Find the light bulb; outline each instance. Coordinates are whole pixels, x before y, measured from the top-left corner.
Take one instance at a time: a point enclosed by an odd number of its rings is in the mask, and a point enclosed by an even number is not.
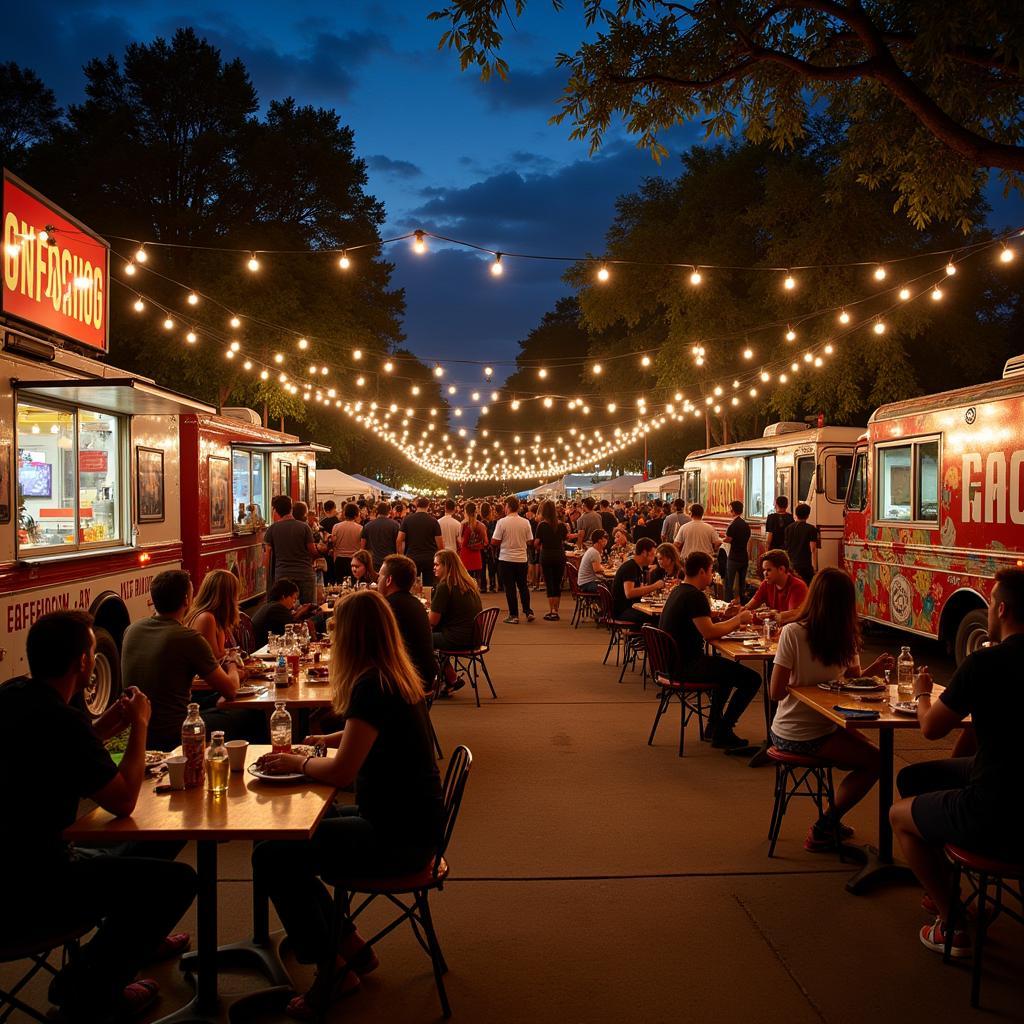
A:
[[[538,371],[538,376],[540,379],[544,379],[548,376],[548,372],[546,368],[542,367]]]
[[[230,360],[234,359],[236,353],[233,350],[229,349],[225,351],[225,357]]]
[[[444,376],[444,369],[440,365],[436,365],[433,370],[434,376],[439,379]]]
[[[457,393],[457,389],[455,385],[450,385],[447,390],[449,395],[453,396]]]
[[[365,378],[362,376],[357,377],[355,382],[358,387],[363,387],[365,384]]]
[[[795,289],[796,285],[796,281],[791,274],[787,272],[787,274],[784,280],[783,285],[785,289],[790,291]]]
[[[695,267],[692,272],[689,278],[690,284],[696,286],[701,284],[702,280],[702,276],[699,270],[699,268]]]
[[[479,401],[480,397],[480,393],[478,391],[474,391],[471,395],[471,399],[475,402]]]
[[[551,397],[545,397],[543,401],[544,407],[551,408],[553,404],[553,401]]]
[[[503,267],[501,261],[501,253],[497,253],[493,262],[490,267],[490,271],[493,276],[501,276],[503,272]]]
[[[752,398],[756,398],[758,393],[756,387],[749,388],[749,396]]]
[[[137,263],[144,263],[148,260],[148,255],[143,247],[140,246],[136,252],[134,258]]]
[[[780,383],[784,384],[788,382],[788,377],[786,373],[781,373],[779,376]]]
[[[260,379],[265,380],[269,379],[269,370],[263,369],[260,373]]]
[[[243,364],[243,368],[248,371],[251,370],[253,365],[251,361],[247,359]]]
[[[698,355],[695,360],[695,364],[698,366],[703,366],[705,361],[703,356]]]
[[[824,351],[826,355],[830,355],[834,353],[834,349],[833,344],[829,343],[824,346]]]
[[[898,293],[900,300],[905,301],[909,300],[911,296],[910,288],[904,287]]]
[[[174,325],[174,321],[169,317],[164,319],[163,325],[165,329],[169,330],[173,329]]]
[[[795,340],[797,336],[795,331],[790,327],[785,334],[785,338],[787,342],[791,342]]]
[[[1000,254],[999,258],[1001,262],[1006,263],[1012,262],[1015,257],[1014,249],[1004,246]]]
[[[413,385],[411,388],[411,394],[417,397],[420,393],[421,388],[417,385]]]
[[[607,267],[603,266],[599,268],[597,273],[597,277],[600,282],[607,282],[610,277],[610,273]]]
[[[339,267],[343,270],[347,270],[351,267],[351,263],[350,259],[344,251],[339,258],[338,263]]]
[[[875,280],[879,281],[883,281],[887,276],[887,272],[885,266],[880,265],[875,268],[874,275]]]
[[[610,413],[614,413],[616,410],[616,404],[613,402],[607,404],[607,411]]]
[[[274,355],[274,359],[275,363],[280,364],[284,363],[284,355],[279,352]]]
[[[240,327],[241,321],[238,316],[232,316],[229,322],[231,327],[236,329]]]
[[[877,321],[873,326],[873,330],[878,336],[884,333],[886,329],[886,324],[882,321]]]
[[[31,430],[31,434],[40,434],[40,428],[38,424],[33,424]]]
[[[496,391],[492,391],[490,394],[490,400],[493,402],[497,402],[499,399],[499,393]]]
[[[844,309],[843,309],[838,316],[838,320],[841,324],[845,325],[850,323],[851,318],[849,313]]]
[[[754,354],[751,348],[747,347],[743,352],[743,358],[747,360],[752,359]]]
[[[318,369],[316,365],[311,365],[309,369],[310,376],[318,374]]]
[[[260,263],[255,254],[256,253],[252,253],[247,263],[248,270],[251,272],[257,272],[260,268]]]
[[[762,371],[760,375],[761,381],[767,383],[770,379],[770,373],[767,371]]]
[[[306,338],[300,338],[297,342],[297,346],[300,350],[304,351],[308,349],[309,343]]]
[[[803,358],[804,362],[808,363],[812,362],[814,358],[810,352],[805,352]]]
[[[188,304],[194,306],[198,304],[199,298],[197,294],[194,291],[189,293],[187,300]]]
[[[194,331],[190,330],[186,336],[186,341],[191,344],[194,344],[197,340],[197,336]]]
[[[510,403],[512,411],[518,411],[520,407],[520,400],[515,399]]]
[[[135,275],[136,269],[134,262],[128,262],[124,268],[125,275],[130,277]],[[17,255],[20,251],[20,247],[9,245],[7,251],[9,255]]]
[[[383,369],[386,373],[390,373],[394,370],[394,365],[390,360],[384,363]]]
[[[821,367],[823,364],[823,359],[819,356],[814,358],[814,367]]]
[[[644,355],[641,360],[641,365],[646,368],[651,365],[651,361],[649,355]]]
[[[933,301],[940,301],[943,297],[943,293],[941,289],[936,285],[931,292],[930,296]]]
[[[134,303],[133,307],[136,312],[142,312],[145,307],[143,300],[139,296]]]
[[[424,254],[427,250],[424,233],[421,229],[414,232],[413,250],[416,254]]]
[[[945,268],[945,272],[947,276],[952,276],[956,274],[957,270],[956,265],[951,261],[947,263]]]
[[[603,371],[603,366],[599,363],[595,363],[592,368],[592,372],[596,375],[600,375]]]

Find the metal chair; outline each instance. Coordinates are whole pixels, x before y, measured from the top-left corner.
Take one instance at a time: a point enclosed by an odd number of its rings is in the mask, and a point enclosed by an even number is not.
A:
[[[486,665],[485,656],[490,650],[491,639],[500,613],[499,608],[482,609],[475,617],[472,648],[459,650],[437,649],[439,663],[446,659],[452,659],[456,672],[461,669],[467,673],[474,692],[477,707],[480,706],[478,679],[478,670],[482,670],[493,698],[496,699],[496,692]]]
[[[1024,898],[1021,883],[1024,878],[1024,863],[1014,863],[987,856],[951,844],[945,846],[945,853],[953,867],[950,895],[951,914],[946,929],[946,942],[944,950],[944,961],[949,963],[953,936],[961,911],[961,878],[966,875],[975,892],[968,902],[977,897],[977,905],[970,1000],[972,1008],[979,1007],[984,945],[987,931],[992,920],[1004,913],[1019,923],[1024,924]],[[1021,904],[1021,910],[1016,910],[1003,904],[1004,894],[1009,894]],[[988,914],[989,885],[995,886],[992,896],[993,912]],[[1016,889],[1009,885],[1010,880],[1018,882]]]
[[[602,663],[607,665],[607,659],[614,646],[616,653],[616,666],[620,665],[620,654],[629,653],[622,650],[627,643],[627,637],[632,633],[639,637],[636,623],[626,620],[619,620],[614,617],[611,592],[606,585],[599,583],[597,589],[597,593],[599,605],[599,625],[609,630],[609,643]],[[620,683],[623,675],[620,674]]]
[[[578,568],[571,562],[566,562],[566,574],[568,579],[570,591],[575,603],[571,622],[574,628],[578,628],[584,618],[592,617],[596,619],[599,608],[599,602],[598,595],[593,593],[584,593],[580,588],[578,581]]]
[[[795,798],[811,798],[814,802],[821,817],[829,813],[834,825],[834,838],[841,862],[844,858],[838,821],[830,815],[834,805],[834,790],[831,764],[814,756],[789,753],[770,745],[767,751],[768,758],[775,763],[774,802],[768,836],[770,842],[768,856],[773,857],[783,818],[791,800]]]
[[[652,679],[660,689],[659,704],[647,745],[652,745],[661,717],[666,713],[674,698],[679,700],[681,714],[679,744],[679,757],[684,755],[685,728],[695,713],[698,718],[699,737],[703,741],[705,733],[705,717],[710,718],[710,698],[715,688],[714,684],[691,682],[680,679],[676,668],[680,662],[677,645],[673,637],[663,629],[646,624],[641,629]],[[705,708],[704,697],[708,698],[709,706]]]
[[[7,1021],[16,1010],[37,1021],[47,1024],[51,1018],[30,1006],[17,996],[41,970],[55,976],[60,972],[48,960],[55,950],[61,949],[61,968],[78,953],[80,939],[93,928],[94,924],[90,923],[55,931],[34,940],[12,943],[0,946],[0,963],[12,963],[24,960],[31,961],[31,966],[14,984],[10,990],[0,988],[0,1024]]]
[[[254,627],[251,618],[244,612],[239,612],[239,621],[233,631],[234,640],[240,649],[247,655],[258,649]]]
[[[443,782],[443,825],[436,850],[429,863],[419,871],[404,876],[373,878],[324,878],[325,882],[334,886],[335,933],[330,963],[323,965],[324,976],[329,977],[335,968],[334,954],[345,918],[353,922],[377,897],[384,897],[401,911],[400,915],[366,941],[365,949],[369,949],[407,919],[419,943],[430,958],[444,1018],[451,1018],[451,1010],[443,980],[448,968],[441,951],[429,908],[429,893],[433,890],[441,890],[450,870],[444,856],[454,830],[473,759],[470,749],[460,744],[453,752]],[[364,894],[364,899],[354,911],[349,913],[353,897]],[[412,897],[411,904],[401,900],[401,896]]]
[[[428,719],[433,747],[436,759],[442,760],[444,756],[432,719],[432,708],[434,703],[440,696],[444,678],[440,661],[435,666],[432,686],[426,693],[425,699],[428,712]]]

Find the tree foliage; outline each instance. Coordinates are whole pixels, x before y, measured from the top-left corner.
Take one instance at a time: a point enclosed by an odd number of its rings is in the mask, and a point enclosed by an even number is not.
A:
[[[1019,0],[963,0],[953,5],[926,0],[783,0],[769,3],[762,0],[583,0],[586,19],[595,36],[556,60],[567,72],[567,84],[555,122],[569,122],[572,137],[588,140],[594,151],[619,119],[658,159],[668,152],[659,137],[679,123],[701,121],[708,137],[731,137],[740,127],[749,141],[791,151],[806,136],[810,112],[824,112],[843,129],[843,162],[864,186],[894,191],[894,202],[918,228],[937,220],[957,220],[966,232],[971,224],[970,205],[985,177],[980,168],[998,168],[1007,188],[1021,189],[1024,166],[1024,26]],[[510,73],[500,54],[503,22],[511,13],[507,0],[455,0],[429,17],[449,23],[439,46],[457,51],[463,68],[477,65],[485,77]],[[514,0],[515,16],[523,15],[527,0]]]
[[[0,63],[0,166],[15,166],[34,144],[47,137],[59,123],[60,113],[54,94],[31,69],[22,68],[13,62]]]

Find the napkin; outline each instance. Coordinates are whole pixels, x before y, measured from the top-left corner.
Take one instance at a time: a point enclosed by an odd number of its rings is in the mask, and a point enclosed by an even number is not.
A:
[[[839,705],[834,705],[833,709],[846,718],[852,720],[874,720],[880,718],[880,711],[872,709],[853,709]]]

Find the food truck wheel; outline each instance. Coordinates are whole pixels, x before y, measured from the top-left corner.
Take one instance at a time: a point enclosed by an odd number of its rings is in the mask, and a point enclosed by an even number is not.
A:
[[[988,625],[987,610],[975,609],[966,614],[958,626],[955,642],[955,661],[958,666],[967,657],[979,648],[988,638]]]
[[[119,697],[121,690],[120,663],[120,653],[112,636],[104,629],[98,627],[95,631],[96,639],[96,656],[93,676],[84,693],[85,708],[91,717],[98,718]]]

